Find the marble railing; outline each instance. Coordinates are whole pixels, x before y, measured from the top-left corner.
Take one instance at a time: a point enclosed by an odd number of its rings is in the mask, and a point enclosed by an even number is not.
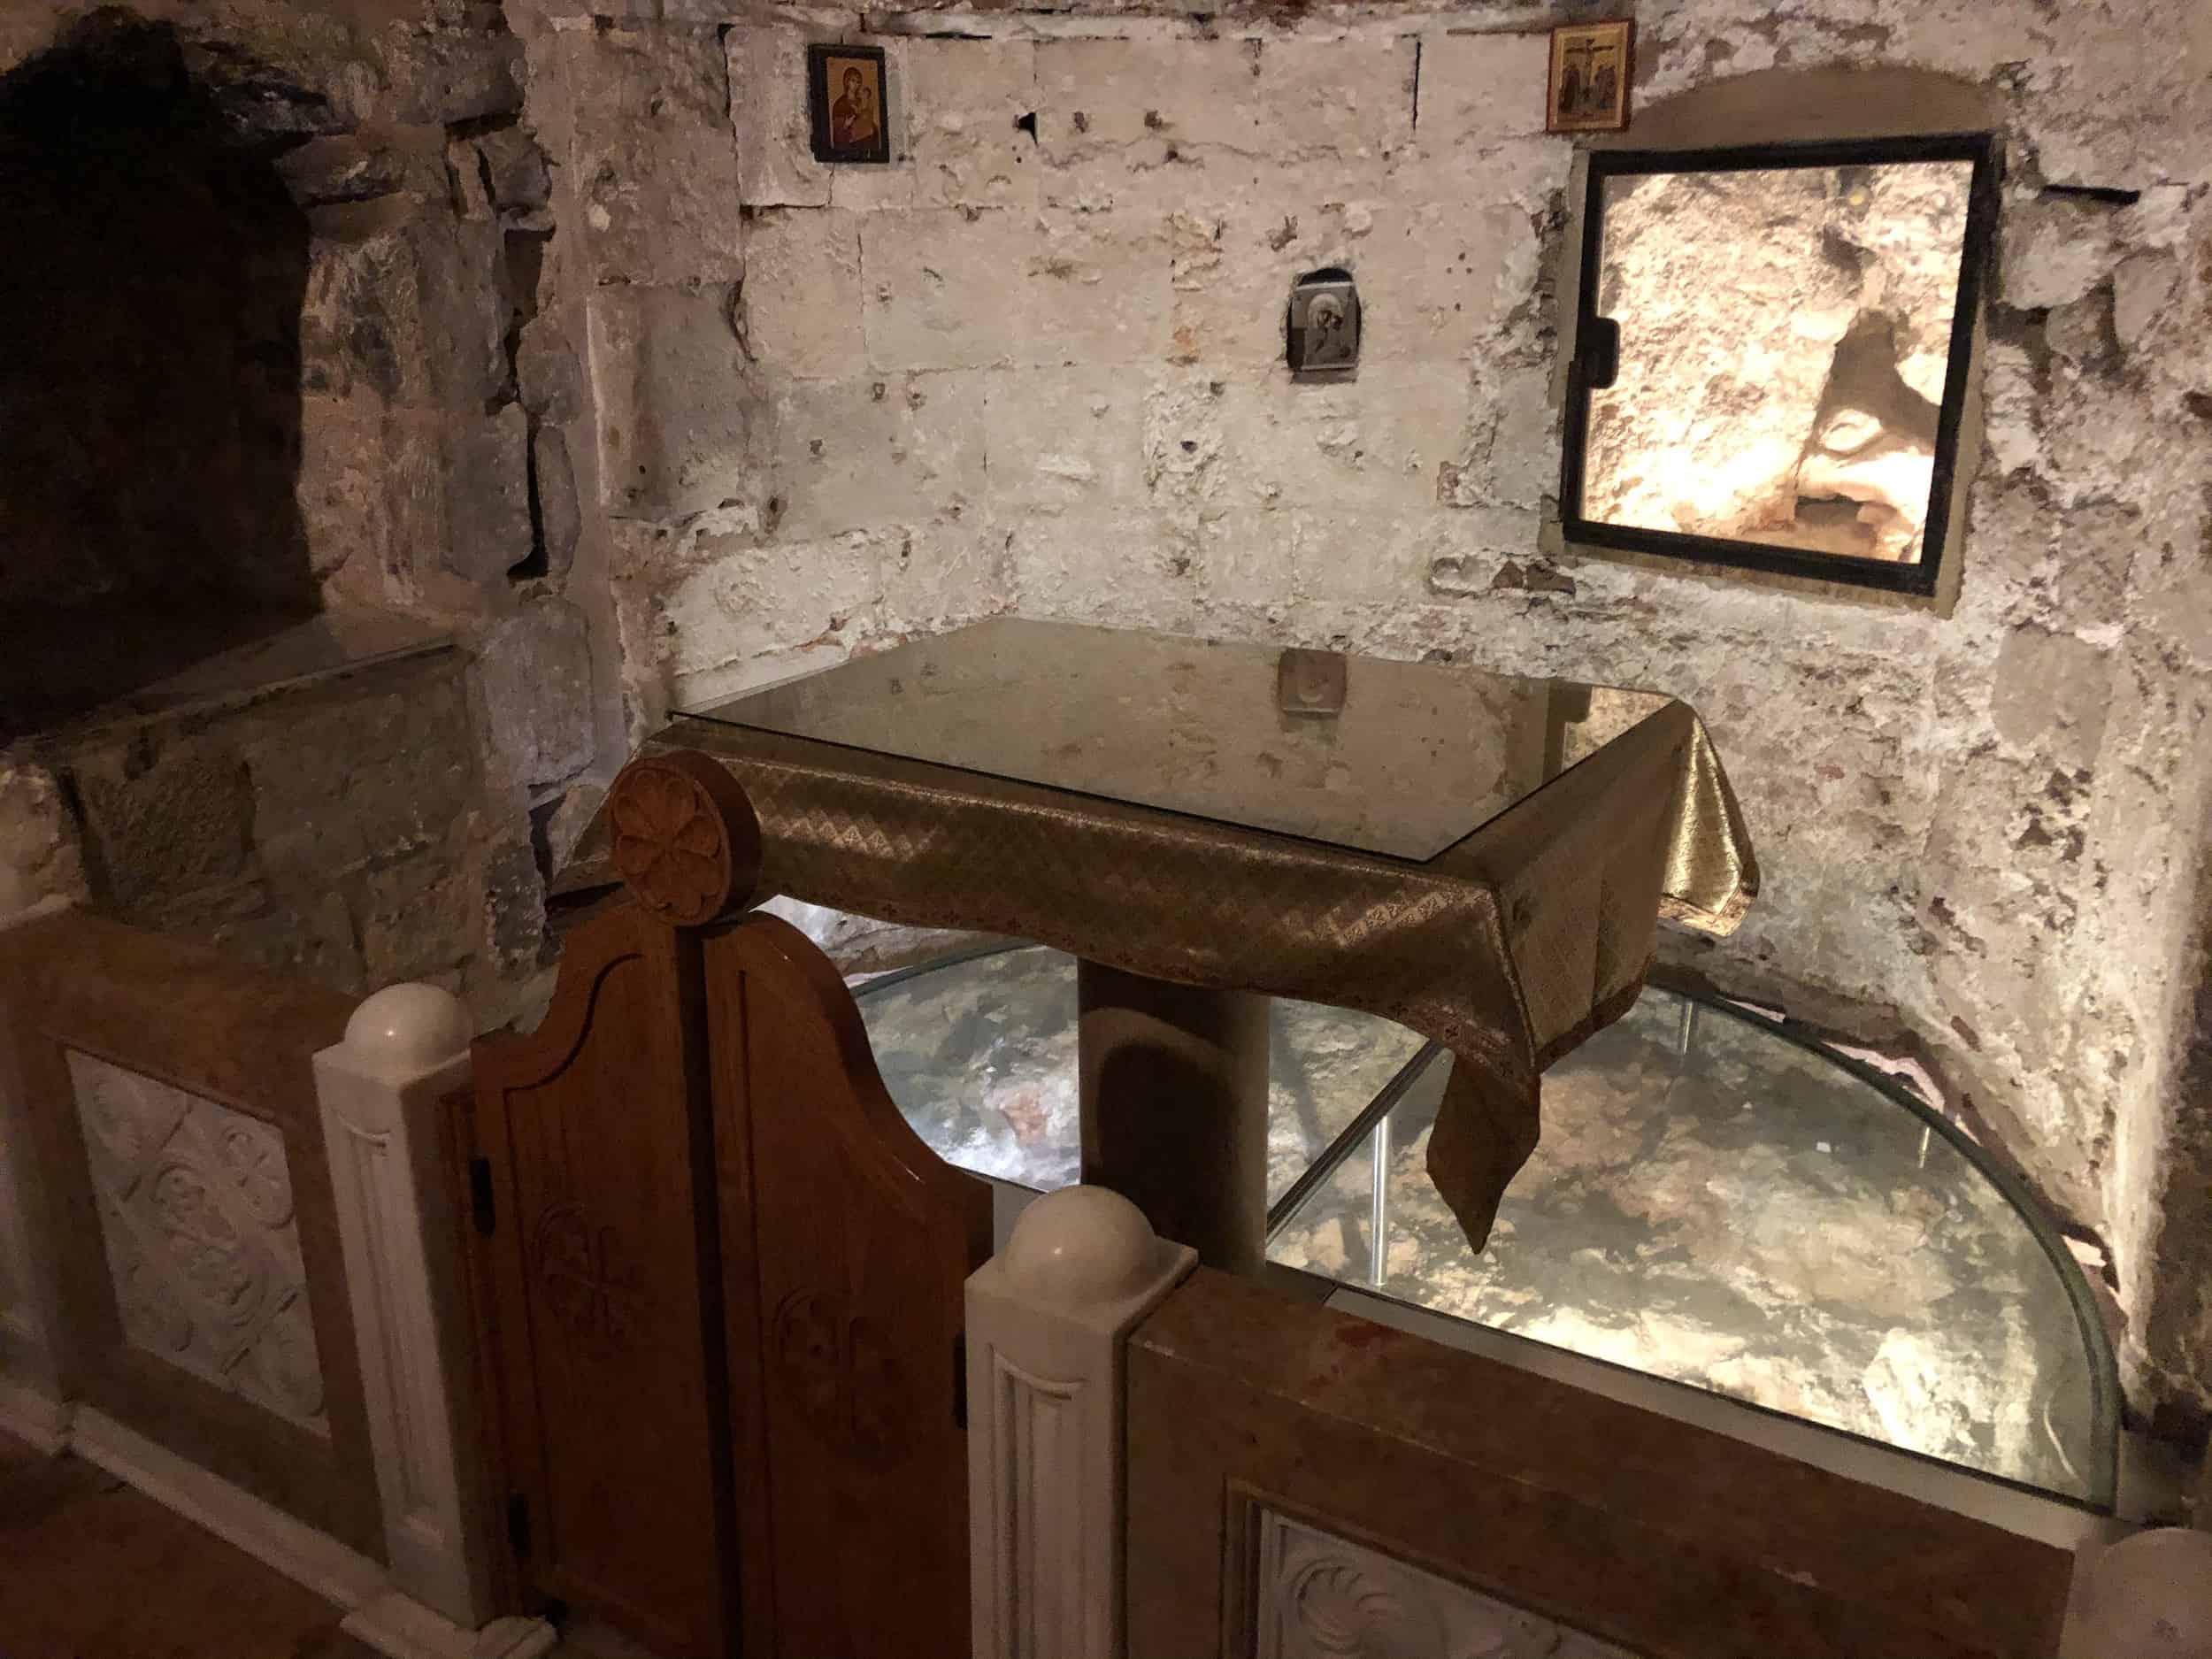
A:
[[[426,986],[396,986],[353,1008],[346,998],[84,912],[62,910],[0,930],[0,1427],[98,1463],[349,1609],[346,1628],[390,1655],[519,1659],[551,1644],[542,1623],[502,1617],[490,1587],[488,1527],[471,1506],[463,1425],[470,1386],[468,1325],[458,1286],[457,1225],[439,1133],[443,1099],[468,1081],[469,1023],[450,995]]]
[[[967,1290],[974,1659],[1310,1659],[1354,1652],[1405,1659],[1668,1659],[1786,1651],[1795,1659],[1861,1659],[1872,1653],[1966,1659],[2173,1659],[2212,1653],[2212,1537],[2145,1532],[2099,1555],[2122,1524],[2056,1527],[1810,1464],[1774,1448],[1531,1369],[1335,1311],[1263,1284],[1192,1266],[1192,1252],[1158,1239],[1133,1205],[1102,1188],[1073,1186],[1036,1200]]]

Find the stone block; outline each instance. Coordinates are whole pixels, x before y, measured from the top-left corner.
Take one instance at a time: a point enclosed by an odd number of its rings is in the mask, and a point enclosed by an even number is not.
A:
[[[1551,404],[1548,369],[1537,365],[1478,359],[1471,379],[1471,404],[1465,429],[1466,443],[1459,457],[1439,469],[1439,498],[1445,505],[1462,508],[1497,503],[1534,509],[1558,484],[1557,411]]]
[[[489,220],[497,215],[482,157],[475,144],[465,137],[449,136],[445,145],[447,187],[455,211],[465,219]]]
[[[1435,562],[1454,553],[1458,544],[1450,523],[1434,512],[1402,515],[1292,507],[1272,515],[1286,537],[1293,590],[1298,598],[1330,603],[1400,602],[1422,589]]]
[[[871,215],[861,220],[864,326],[870,367],[880,371],[1071,363],[1148,365],[1165,360],[1171,334],[1170,270],[1154,219],[1115,214],[1031,214],[1007,210],[947,209]]]
[[[1264,146],[1263,102],[1256,87],[1262,49],[1259,42],[1232,39],[1204,41],[1075,39],[1042,42],[1036,50],[1039,143],[1048,161],[1056,167],[1118,151],[1130,165],[1157,165],[1170,144],[1239,149],[1256,154]]]
[[[1024,314],[1027,333],[1022,360],[1041,365],[1066,363],[1145,367],[1168,359],[1172,336],[1171,273],[1156,224],[1139,216],[1045,213],[1041,220],[1041,233],[1023,265],[1030,291]]]
[[[150,17],[173,19],[186,43],[186,63],[196,80],[210,89],[226,117],[242,132],[262,137],[391,126],[432,127],[495,118],[520,109],[522,42],[481,8],[449,4],[381,8],[303,6],[279,0],[150,0],[134,9]]]
[[[1260,52],[1255,86],[1264,107],[1262,127],[1268,139],[1261,155],[1299,154],[1319,150],[1347,158],[1379,157],[1405,146],[1412,139],[1418,46],[1412,39],[1378,35],[1348,35],[1335,39],[1300,36],[1267,40]]]
[[[604,798],[605,785],[588,779],[565,791],[542,818],[548,868],[557,875],[565,868],[575,848],[590,825]]]
[[[863,333],[859,220],[854,214],[839,211],[774,209],[759,211],[749,228],[743,300],[747,342],[755,357],[771,375],[802,379],[839,379],[859,375],[867,365]]]
[[[879,371],[975,368],[1025,362],[1031,296],[1028,267],[1038,244],[1033,219],[1010,211],[940,209],[870,215],[860,223],[864,330],[869,365]]]
[[[256,879],[197,892],[166,905],[150,922],[165,933],[198,940],[232,961],[270,972],[299,975],[316,983],[356,995],[368,989],[352,915],[343,895],[325,877],[312,872],[284,872],[277,879]]]
[[[831,181],[831,207],[840,211],[862,212],[911,207],[916,200],[915,176],[905,158],[895,150],[893,162],[886,165],[845,164],[833,169]]]
[[[1169,374],[1152,382],[1145,389],[1142,433],[1146,486],[1155,505],[1164,510],[1177,526],[1187,530],[1205,514],[1220,511],[1224,497],[1234,485],[1240,502],[1259,503],[1263,498],[1225,468],[1225,403],[1235,381],[1203,378],[1201,374]]]
[[[477,675],[488,721],[487,746],[516,781],[534,793],[572,776],[591,761],[595,748],[592,662],[587,620],[576,607],[560,599],[545,597],[496,624],[478,649]]]
[[[904,70],[909,88],[907,128],[918,205],[1029,207],[1036,203],[1042,157],[1037,137],[1017,124],[1037,111],[1038,95],[1034,44],[1019,41],[915,40],[907,44]]]
[[[857,26],[856,14],[825,14],[817,24],[804,27],[783,19],[764,19],[729,28],[724,35],[730,119],[737,148],[739,168],[737,200],[745,206],[826,206],[831,199],[830,167],[813,159],[807,99],[807,48],[810,41],[835,42],[845,29]]]
[[[395,17],[381,26],[352,33],[353,48],[324,61],[334,110],[349,125],[449,126],[518,112],[523,106],[523,42],[503,28],[425,27],[411,19]]]
[[[593,269],[599,280],[651,285],[733,281],[743,272],[738,207],[741,199],[736,145],[728,123],[731,88],[722,44],[711,28],[611,23],[592,32],[590,47],[572,55],[570,75],[574,125],[573,157]]]
[[[444,564],[452,573],[480,586],[495,587],[503,582],[509,569],[528,558],[534,544],[529,495],[528,419],[519,403],[510,403],[488,418],[449,419],[446,431],[448,526]]]
[[[1195,626],[1199,579],[1194,560],[1182,540],[1164,534],[1160,518],[1148,511],[1123,509],[1102,512],[1024,517],[1007,526],[1009,571],[1017,611],[1025,616],[1107,622],[1115,625],[1191,633]]]
[[[1208,606],[1259,609],[1289,604],[1295,590],[1291,552],[1294,536],[1291,511],[1254,502],[1240,500],[1225,510],[1202,517],[1193,539],[1194,567],[1201,597]]]
[[[1481,506],[1448,515],[1440,526],[1440,540],[1433,544],[1433,555],[1422,579],[1428,590],[1447,595],[1492,592],[1505,564],[1513,563],[1525,567],[1538,554],[1541,518],[1536,511],[1507,506]]]
[[[537,533],[544,550],[544,576],[557,580],[565,576],[572,565],[581,532],[581,508],[565,437],[557,427],[538,426],[531,434],[531,474]]]
[[[587,407],[583,373],[575,349],[557,321],[549,314],[541,314],[526,324],[520,331],[515,362],[518,391],[526,411],[543,421],[564,424],[580,418]]]
[[[1410,134],[1415,46],[1410,39],[1348,36],[1337,39],[1064,40],[1042,42],[1037,48],[1039,139],[1046,157],[1056,166],[1118,152],[1133,165],[1159,165],[1173,152],[1228,150],[1258,157],[1283,158],[1322,153],[1376,156],[1403,142]]]
[[[1470,34],[1432,31],[1422,37],[1416,134],[1423,150],[1433,153],[1482,146],[1503,139],[1540,134],[1545,129],[1549,39],[1545,34]]]
[[[780,388],[774,400],[771,489],[784,503],[776,534],[786,540],[803,540],[886,524],[919,524],[959,516],[981,500],[987,484],[983,377],[965,373],[887,377],[834,382],[794,382]]]
[[[428,188],[430,158],[375,143],[360,134],[330,134],[304,141],[277,159],[276,169],[295,201],[305,208],[364,201],[394,194],[404,188]]]
[[[2092,767],[2101,742],[2114,673],[2111,654],[2076,637],[2024,626],[2008,634],[1998,655],[1990,709],[2000,735],[2008,743],[2070,767]]]
[[[472,872],[439,853],[369,869],[357,879],[353,899],[365,980],[378,986],[423,979],[455,966],[474,955],[481,944],[480,887]]]
[[[883,555],[880,626],[891,633],[932,632],[1003,611],[1011,601],[1011,580],[1005,534],[995,527],[962,523],[924,526],[902,531],[896,546],[886,545]]]
[[[707,559],[668,590],[661,608],[673,643],[668,666],[680,678],[771,653],[820,643],[841,648],[867,631],[881,594],[885,560],[896,556],[904,534],[895,527],[764,547],[742,543],[723,549],[703,549]]]
[[[481,408],[498,396],[509,373],[503,340],[507,319],[496,281],[502,250],[497,225],[429,211],[411,214],[384,202],[318,211],[301,316],[302,389],[342,397],[365,388],[392,403],[417,407]]]
[[[1223,465],[1264,503],[1317,510],[1417,512],[1432,508],[1438,498],[1439,468],[1460,453],[1471,397],[1466,373],[1447,364],[1427,368],[1400,365],[1370,369],[1355,382],[1296,386],[1281,378],[1263,384],[1233,384],[1223,402]]]
[[[2129,257],[2114,273],[2113,326],[2120,345],[2130,352],[2140,351],[2155,336],[2162,325],[2175,318],[2174,301],[2181,281],[2179,261],[2170,253],[2147,252]]]
[[[74,757],[67,769],[84,816],[88,872],[95,898],[127,918],[188,893],[245,875],[252,855],[255,812],[249,765],[236,749],[226,743],[181,741],[162,749],[148,764],[143,756],[119,743]]]
[[[1515,307],[1525,303],[1537,280],[1540,250],[1532,213],[1515,204],[1467,204],[1464,171],[1437,162],[1313,164],[1288,180],[1277,171],[1253,166],[1207,167],[1203,190],[1187,192],[1160,221],[1170,252],[1173,297],[1172,360],[1201,365],[1274,363],[1284,356],[1283,319],[1292,285],[1302,273],[1333,265],[1352,270],[1367,308],[1363,359],[1464,357],[1494,347]],[[1118,196],[1111,219],[1123,219],[1129,209]]]
[[[2070,510],[2129,497],[2145,479],[2159,476],[2145,465],[2166,434],[2144,416],[2142,400],[2131,388],[2101,373],[2085,373],[2055,358],[2048,370],[2045,412],[2046,451],[2040,474],[2054,488],[2057,503]]]
[[[1529,214],[1512,204],[1474,209],[1454,200],[1448,189],[1430,190],[1437,173],[1425,169],[1410,179],[1396,181],[1393,195],[1372,206],[1372,231],[1343,250],[1341,261],[1353,270],[1368,308],[1363,316],[1362,360],[1461,358],[1497,340],[1507,316],[1527,299],[1537,276],[1540,242]]]
[[[475,149],[488,184],[488,195],[494,206],[510,212],[527,212],[548,207],[550,198],[550,176],[547,157],[533,137],[518,125],[489,131],[475,141]]]
[[[1145,499],[1144,383],[1125,369],[1085,366],[996,372],[987,378],[984,417],[992,506],[1000,514],[1100,512]]]
[[[753,486],[752,429],[755,401],[746,363],[729,315],[730,291],[711,286],[704,288],[615,288],[599,289],[588,300],[589,357],[597,419],[602,506],[615,515],[663,520],[686,517],[748,495]]]
[[[380,400],[367,392],[345,398],[304,396],[301,400],[300,461],[294,490],[312,576],[320,583],[352,566],[354,580],[380,581],[393,566],[395,541],[387,436],[391,419]]]
[[[1292,288],[1299,274],[1328,263],[1316,245],[1317,194],[1281,188],[1281,179],[1270,180],[1256,166],[1235,169],[1208,168],[1208,194],[1188,196],[1166,211],[1159,224],[1168,250],[1171,297],[1170,360],[1215,372],[1226,368],[1243,370],[1280,363],[1285,356],[1285,318]],[[1117,206],[1117,219],[1132,210]]]
[[[2004,303],[2023,310],[2055,307],[2082,296],[2111,272],[2116,261],[2111,240],[2113,209],[2094,201],[2039,196],[2008,201],[2005,215],[2001,290]]]
[[[2039,463],[2044,454],[2039,419],[2041,408],[2033,359],[2026,348],[2008,341],[1989,342],[1983,388],[1985,464],[1993,476],[2001,477]]]
[[[496,849],[487,858],[481,882],[484,941],[493,964],[503,973],[528,972],[537,967],[546,954],[545,885],[531,845],[527,841],[516,841]]]
[[[252,833],[261,864],[275,877],[290,869],[326,876],[368,860],[422,849],[444,840],[458,818],[476,805],[481,788],[457,658],[442,656],[379,674],[373,687],[348,695],[304,696],[274,705],[241,741],[250,776]]]

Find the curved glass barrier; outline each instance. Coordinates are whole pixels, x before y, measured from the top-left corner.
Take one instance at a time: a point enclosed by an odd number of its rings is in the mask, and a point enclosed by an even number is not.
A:
[[[2112,1357],[2078,1269],[2024,1195],[1956,1130],[1894,1083],[1786,1027],[1653,987],[1627,1015],[1547,1072],[1543,1143],[1508,1191],[1490,1248],[1472,1252],[1425,1175],[1426,1144],[1449,1059],[1397,1026],[1365,1015],[1287,1002],[1276,1004],[1271,1091],[1271,1259],[1370,1291],[2103,1509],[2112,1503],[2117,1396]],[[963,1168],[1042,1190],[1075,1180],[1079,1160],[1073,960],[1035,947],[933,963],[856,988],[887,1086],[928,1144]]]
[[[1080,1139],[1077,1102],[1077,998],[1075,958],[1038,947],[1001,947],[888,974],[855,988],[879,1070],[895,1102],[933,1149],[959,1167],[1039,1191],[1053,1190],[1079,1179]],[[1271,1005],[1269,1160],[1271,1203],[1317,1160],[1378,1094],[1424,1047],[1419,1036],[1371,1016],[1279,998]]]

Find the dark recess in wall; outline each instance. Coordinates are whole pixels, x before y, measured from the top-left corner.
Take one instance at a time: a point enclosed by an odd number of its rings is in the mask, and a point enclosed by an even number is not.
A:
[[[308,268],[308,225],[271,165],[277,147],[190,75],[176,31],[111,6],[90,14],[0,81],[0,212],[10,242],[0,265],[0,742],[46,726],[312,614],[318,596],[294,493],[300,463],[300,315]]]

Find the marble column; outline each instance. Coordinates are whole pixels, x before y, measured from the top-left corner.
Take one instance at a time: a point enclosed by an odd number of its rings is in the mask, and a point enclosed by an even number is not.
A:
[[[971,1277],[966,1290],[971,1543],[974,1659],[1120,1659],[1123,1646],[1124,1406],[1127,1335],[1193,1268],[1195,1252],[1159,1238],[1131,1202],[1104,1188],[1076,1186],[1044,1196],[1024,1211],[1005,1249]]]
[[[482,1540],[472,1539],[465,1484],[459,1402],[470,1376],[453,1205],[442,1164],[438,1121],[441,1098],[468,1083],[470,1025],[457,1000],[434,987],[408,983],[377,992],[357,1009],[340,1043],[314,1056],[314,1069],[337,1208],[393,1585],[459,1627],[474,1629],[492,1614]]]

